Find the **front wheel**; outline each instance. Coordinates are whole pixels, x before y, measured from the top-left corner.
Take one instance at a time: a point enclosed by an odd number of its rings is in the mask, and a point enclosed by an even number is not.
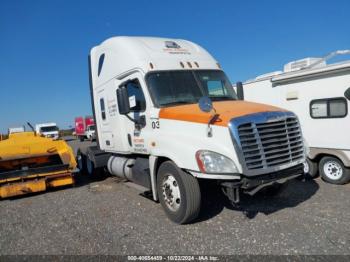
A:
[[[314,161],[308,158],[307,158],[304,164],[304,174],[306,178],[308,178],[313,179],[317,177],[318,173],[318,166],[317,162]]]
[[[350,181],[350,169],[345,167],[342,162],[338,159],[334,157],[323,157],[320,162],[319,165],[319,171],[322,178],[324,180],[327,182],[340,185],[340,184],[344,184]]]
[[[160,202],[165,212],[169,219],[178,224],[183,224],[188,223],[197,218],[200,210],[201,200],[201,195],[198,180],[190,174],[186,173],[179,168],[171,161],[165,161],[160,167],[158,171],[157,182],[157,188]]]

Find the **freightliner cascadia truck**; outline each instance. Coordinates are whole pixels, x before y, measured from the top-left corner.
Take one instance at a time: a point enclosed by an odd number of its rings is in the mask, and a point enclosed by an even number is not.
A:
[[[240,100],[218,62],[205,50],[197,44],[185,40],[147,37],[112,37],[92,49],[89,56],[91,98],[96,127],[97,145],[78,150],[77,159],[79,167],[89,175],[93,175],[105,169],[111,174],[127,179],[148,189],[154,201],[159,201],[169,219],[179,224],[188,223],[199,215],[202,193],[199,180],[209,180],[218,185],[233,203],[239,203],[241,192],[253,195],[262,189],[276,191],[288,181],[302,174],[305,160],[305,151],[302,134],[298,119],[294,113],[276,107]]]

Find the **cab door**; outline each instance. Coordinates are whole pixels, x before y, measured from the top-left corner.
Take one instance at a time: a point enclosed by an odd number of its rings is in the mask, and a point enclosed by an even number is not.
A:
[[[148,95],[148,91],[145,84],[141,73],[135,73],[125,78],[123,82],[118,88],[126,88],[130,107],[130,111],[127,115],[122,115],[123,125],[124,128],[120,129],[129,149],[129,152],[133,153],[144,154],[149,154],[150,150],[150,136],[152,131],[150,119],[149,114],[149,109],[151,106],[151,102]]]

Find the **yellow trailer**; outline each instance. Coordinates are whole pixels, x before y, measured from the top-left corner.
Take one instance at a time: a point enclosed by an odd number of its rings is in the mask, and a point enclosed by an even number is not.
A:
[[[54,140],[38,135],[34,132],[10,133],[8,138],[0,141],[0,199],[14,196],[43,191],[50,187],[56,187],[74,184],[73,170],[76,168],[76,161],[72,150],[64,140]]]

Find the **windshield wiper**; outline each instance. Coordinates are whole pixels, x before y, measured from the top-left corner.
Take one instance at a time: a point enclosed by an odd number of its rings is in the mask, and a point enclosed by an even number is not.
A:
[[[160,105],[163,106],[169,106],[173,105],[188,104],[193,104],[197,102],[195,101],[175,101],[173,102],[168,103]]]
[[[209,97],[214,101],[223,101],[234,100],[238,100],[232,97],[224,96],[211,96],[213,97]]]

